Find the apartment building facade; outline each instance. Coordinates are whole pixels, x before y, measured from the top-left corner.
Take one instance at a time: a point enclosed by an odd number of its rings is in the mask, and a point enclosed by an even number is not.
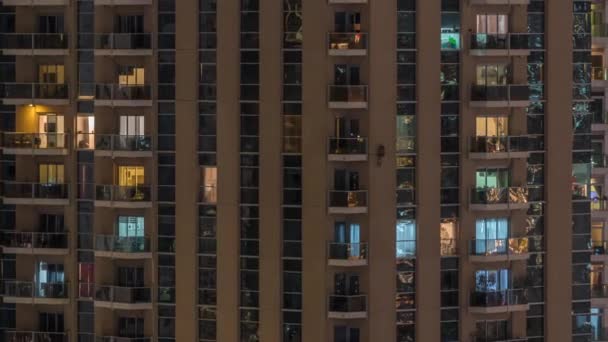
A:
[[[603,269],[605,251],[603,178],[605,129],[604,92],[604,1],[477,0],[0,0],[0,110],[2,195],[0,209],[0,341],[140,342],[155,341],[363,342],[368,341],[514,342],[607,341],[603,305],[608,305]]]

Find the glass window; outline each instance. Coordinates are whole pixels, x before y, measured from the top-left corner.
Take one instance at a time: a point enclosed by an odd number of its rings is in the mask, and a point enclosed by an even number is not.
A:
[[[488,136],[489,137],[504,136],[508,136],[508,116],[480,116],[476,118],[476,135],[482,137]]]
[[[144,184],[144,166],[119,166],[118,171],[119,184],[117,185],[124,186],[135,186]]]
[[[143,237],[145,232],[144,217],[142,216],[118,216],[118,228],[117,235],[120,237]]]
[[[489,168],[485,169],[478,169],[476,172],[476,188],[504,188],[509,186],[509,169],[505,168],[500,168],[492,169]]]
[[[145,81],[145,70],[143,67],[133,66],[120,66],[118,69],[118,84],[123,85],[144,85]]]
[[[64,171],[64,164],[39,164],[39,183],[46,184],[65,184]]]
[[[411,220],[398,220],[396,224],[396,258],[403,258],[415,255],[416,251],[416,226],[415,221]]]
[[[509,289],[510,270],[506,269],[500,269],[498,270],[480,270],[476,271],[475,275],[476,283],[476,291],[481,292],[495,292],[507,290]]]
[[[507,85],[510,72],[509,71],[509,66],[505,64],[501,64],[493,65],[486,64],[482,65],[477,65],[476,70],[476,84],[479,85],[492,86],[503,85]]]
[[[508,15],[502,14],[478,14],[477,17],[476,27],[477,33],[496,34],[508,34]]]

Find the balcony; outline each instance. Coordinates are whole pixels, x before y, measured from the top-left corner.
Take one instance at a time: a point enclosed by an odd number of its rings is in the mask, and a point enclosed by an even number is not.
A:
[[[357,32],[332,32],[328,34],[328,54],[331,56],[363,56],[367,55],[367,33]]]
[[[600,67],[593,67],[592,70],[592,88],[597,89],[602,89],[608,87],[608,68]]]
[[[591,262],[603,262],[608,261],[608,242],[606,241],[600,241],[592,240],[591,244],[592,246]]]
[[[604,199],[601,199],[597,197],[596,197],[592,199],[591,204],[591,216],[594,218],[604,218],[602,219],[608,218],[608,207],[607,205],[608,201]]]
[[[69,338],[68,334],[64,332],[57,332],[35,331],[12,331],[4,330],[5,341],[10,342],[68,342]]]
[[[150,287],[131,287],[109,286],[95,285],[94,303],[95,307],[122,310],[143,310],[152,309],[152,292]]]
[[[527,311],[529,307],[526,290],[524,289],[513,289],[511,290],[507,290],[492,292],[477,292],[475,291],[471,293],[470,301],[469,312],[481,314],[491,314],[512,312]]]
[[[472,262],[499,262],[519,260],[526,260],[530,257],[529,250],[529,242],[527,237],[523,237],[521,238],[495,239],[478,239],[470,241],[469,250],[470,251],[469,258]]]
[[[530,0],[470,0],[470,4],[473,5],[528,5],[530,2]]]
[[[124,5],[128,6],[133,5],[149,5],[153,4],[153,0],[94,0],[94,4],[97,6],[98,5],[111,6],[119,6]]]
[[[118,157],[129,158],[152,157],[152,137],[144,135],[113,135],[95,134],[95,156],[104,157],[110,157],[114,158]]]
[[[27,205],[58,205],[62,206],[69,205],[68,188],[67,184],[32,183],[26,182],[8,182],[4,181],[4,191],[3,195],[4,199],[4,204]]]
[[[603,108],[597,108],[593,111],[592,124],[592,131],[597,132],[603,132],[607,130],[608,130],[608,113],[603,110]]]
[[[96,257],[103,257],[121,259],[146,259],[151,258],[152,255],[150,251],[150,240],[146,237],[125,237],[109,235],[95,235],[95,251],[94,253]]]
[[[529,338],[525,337],[517,337],[495,336],[472,336],[471,341],[472,342],[527,342]]]
[[[513,85],[472,85],[471,90],[471,97],[470,106],[476,108],[524,108],[529,106],[530,102],[530,90],[528,85]]]
[[[368,90],[367,85],[330,85],[328,88],[328,107],[332,109],[366,109],[368,105],[367,101]]]
[[[130,186],[108,185],[96,185],[96,195],[95,206],[100,207],[125,208],[151,208],[152,204],[151,187],[146,185]]]
[[[148,107],[152,106],[152,87],[149,85],[132,85],[110,84],[96,84],[94,106],[126,107]]]
[[[345,267],[358,266],[363,266],[367,265],[368,243],[348,243],[328,242],[328,265],[331,266]]]
[[[64,6],[69,4],[69,0],[3,0],[3,5],[6,6]]]
[[[529,156],[529,152],[533,150],[530,137],[526,136],[477,136],[475,137],[471,137],[471,141],[469,157],[472,159],[486,160],[501,159],[528,158]]]
[[[35,155],[58,156],[63,156],[69,154],[68,136],[70,135],[63,133],[22,133],[4,132],[3,134],[2,149],[4,154],[17,155]]]
[[[95,342],[151,342],[153,338],[147,337],[131,337],[111,336],[95,336]]]
[[[591,307],[608,307],[608,284],[591,284]]]
[[[2,83],[0,86],[0,97],[5,105],[61,105],[65,105],[69,104],[69,96],[68,85],[64,84],[46,83]]]
[[[351,191],[341,190],[331,190],[329,193],[329,203],[328,212],[331,214],[362,214],[367,213],[368,209],[367,204],[367,190],[355,190]]]
[[[360,137],[350,138],[330,137],[328,140],[328,161],[346,161],[351,162],[368,161],[368,153],[367,138]]]
[[[608,161],[606,155],[603,153],[592,153],[591,157],[592,169],[592,174],[597,175],[603,175],[608,174]]]
[[[532,36],[530,34],[516,33],[496,34],[479,33],[470,35],[470,46],[469,53],[473,56],[529,56],[532,44],[530,40]]]
[[[528,201],[529,195],[529,189],[526,187],[507,187],[503,188],[475,188],[471,189],[470,206],[471,210],[487,211],[500,210],[517,210],[526,209],[531,205]]]
[[[68,246],[69,237],[67,232],[48,233],[46,232],[29,232],[7,231],[0,231],[0,243],[3,253],[12,254],[41,255],[66,255],[69,253]]]
[[[4,33],[0,35],[0,49],[4,55],[27,56],[63,56],[69,54],[69,35],[60,33]]]
[[[592,25],[591,29],[592,39],[592,45],[594,45],[594,47],[604,47],[608,46],[608,24],[604,23],[598,23],[593,25]]]
[[[149,33],[104,33],[104,34],[95,34],[95,50],[94,54],[97,56],[152,56],[152,35]]]
[[[28,304],[38,304],[61,305],[69,304],[69,287],[67,282],[57,283],[36,283],[28,281],[4,281],[4,285],[2,290],[3,302],[5,303]]]
[[[328,305],[328,318],[343,319],[360,319],[367,318],[367,295],[360,294],[358,295],[330,295]]]

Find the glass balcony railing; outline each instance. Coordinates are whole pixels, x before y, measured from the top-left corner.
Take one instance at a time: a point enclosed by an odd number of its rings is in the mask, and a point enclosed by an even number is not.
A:
[[[485,256],[508,255],[520,255],[529,253],[529,241],[527,237],[520,238],[496,239],[477,239],[470,241],[470,254],[474,256]]]
[[[604,241],[592,240],[591,243],[592,254],[595,255],[608,255],[608,241]]]
[[[130,186],[108,185],[96,185],[96,200],[101,201],[113,201],[136,202],[144,202],[151,201],[151,187],[146,185]]]
[[[608,284],[591,284],[591,298],[608,298]]]
[[[328,34],[329,50],[363,50],[367,49],[367,33],[357,32],[332,32]]]
[[[528,203],[529,195],[529,191],[527,187],[505,187],[503,188],[475,188],[471,189],[471,204],[489,205],[498,204],[523,204]]]
[[[110,302],[129,304],[134,304],[151,303],[151,288],[147,287],[131,287],[109,286],[95,285],[95,301]]]
[[[349,243],[329,242],[328,247],[328,251],[329,259],[336,260],[352,261],[357,260],[367,260],[368,243]]]
[[[117,135],[95,134],[95,149],[105,151],[126,151],[135,152],[152,151],[152,137],[144,135]]]
[[[0,36],[0,49],[42,49],[40,50],[49,49],[68,49],[69,40],[67,34],[59,33],[2,33]]]
[[[57,332],[35,331],[12,331],[4,330],[5,337],[7,342],[68,342],[68,334],[64,332]]]
[[[65,149],[68,145],[68,134],[64,133],[23,133],[3,132],[2,146],[6,148],[27,149]]]
[[[592,167],[595,168],[603,168],[607,167],[607,159],[605,154],[603,153],[592,153],[591,155],[591,159]]]
[[[110,336],[96,336],[95,338],[95,342],[150,342],[153,340],[149,337],[132,337]]]
[[[18,182],[4,182],[4,197],[9,198],[22,199],[26,198],[35,199],[68,199],[68,184],[40,183]]]
[[[471,152],[476,153],[494,153],[517,152],[528,152],[532,150],[532,145],[529,136],[477,136],[475,137],[471,137]]]
[[[69,284],[66,282],[59,282],[55,283],[45,282],[38,283],[26,281],[4,281],[3,291],[2,295],[7,297],[30,298],[38,298],[61,299],[68,298]]]
[[[359,312],[367,312],[367,295],[361,294],[357,295],[329,295],[329,311],[332,312],[348,313]]]
[[[608,68],[600,67],[592,67],[592,80],[597,81],[603,81],[608,80]]]
[[[95,250],[100,251],[112,252],[127,253],[146,253],[150,252],[150,240],[146,237],[129,237],[109,235],[95,235]]]
[[[607,207],[608,200],[597,198],[599,197],[596,197],[591,200],[591,211],[604,211],[608,210],[608,205]]]
[[[440,252],[442,256],[447,256],[458,255],[458,240],[456,239],[441,239],[440,244]]]
[[[504,306],[523,305],[528,304],[527,290],[523,289],[512,289],[508,290],[489,292],[472,291],[470,299],[470,305],[474,307],[489,307]]]
[[[473,85],[471,88],[471,101],[483,101],[487,102],[494,101],[530,101],[530,87],[527,85],[517,85],[513,84],[511,85]]]
[[[43,232],[26,232],[8,231],[4,230],[0,232],[0,244],[6,248],[31,248],[42,249],[46,248],[55,249],[68,249],[68,232],[62,232],[51,233]]]
[[[531,40],[534,38],[532,35],[524,33],[512,33],[500,34],[479,33],[475,34],[471,34],[470,45],[470,49],[491,50],[506,50],[510,49],[525,50],[531,49],[534,44]]]
[[[200,188],[199,197],[199,203],[207,203],[212,204],[217,203],[217,187],[213,185],[209,185],[205,186],[201,186]]]
[[[144,49],[152,49],[152,35],[149,33],[104,33],[95,35],[95,49],[121,49],[125,50]]]
[[[608,24],[604,23],[596,23],[598,24],[593,24],[591,28],[592,37],[608,37]]]
[[[64,84],[48,83],[2,83],[0,86],[0,97],[7,99],[36,99],[59,100],[67,100],[69,95],[68,90],[68,85]]]
[[[118,100],[122,101],[147,100],[152,100],[152,87],[149,85],[133,85],[111,84],[96,84],[95,99],[98,100]]]
[[[367,138],[359,137],[350,138],[330,137],[328,143],[328,153],[331,154],[345,155],[352,154],[367,154]]]
[[[367,85],[330,85],[328,88],[329,95],[328,96],[330,102],[337,102],[356,103],[367,102],[367,94],[368,90]]]
[[[354,190],[350,191],[342,190],[330,190],[329,193],[329,207],[341,207],[346,208],[363,207],[367,207],[367,190]]]

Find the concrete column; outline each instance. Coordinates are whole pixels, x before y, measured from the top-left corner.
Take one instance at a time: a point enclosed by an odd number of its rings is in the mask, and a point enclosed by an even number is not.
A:
[[[440,84],[440,49],[441,5],[439,1],[430,1],[420,0],[417,4],[417,40],[418,47],[417,72],[417,93],[418,97],[417,124],[417,151],[416,170],[418,243],[417,249],[416,286],[417,317],[416,322],[416,339],[420,341],[440,341],[440,335],[440,185],[440,115],[441,111]]]
[[[198,65],[198,29],[198,2],[194,0],[178,0],[176,4],[176,70],[176,99],[175,103],[176,117],[176,210],[176,252],[175,257],[176,269],[175,273],[176,281],[176,340],[193,341],[198,339],[197,293],[198,283],[197,251],[198,231],[198,218],[197,197],[199,187],[194,185],[199,184],[200,176],[197,156],[198,126],[198,73],[193,72],[193,66]]]
[[[260,187],[260,328],[260,340],[265,341],[281,341],[282,317],[281,313],[282,293],[281,281],[282,277],[281,255],[282,231],[281,226],[282,172],[281,165],[282,129],[281,101],[282,67],[281,47],[283,26],[282,21],[282,2],[270,0],[261,0],[260,5],[260,111]]]
[[[218,77],[217,88],[217,150],[218,184],[217,225],[217,337],[217,341],[235,342],[239,340],[239,207],[239,186],[240,182],[239,157],[239,121],[240,107],[238,101],[240,94],[239,88],[240,80],[239,56],[240,28],[240,5],[238,0],[224,0],[217,3],[218,33],[217,62]]]
[[[547,99],[545,114],[546,172],[545,192],[546,205],[545,240],[546,246],[545,263],[545,298],[549,298],[545,305],[545,340],[554,342],[571,341],[572,330],[571,307],[572,295],[571,272],[563,272],[571,270],[572,222],[571,183],[572,139],[563,139],[572,136],[572,48],[571,42],[573,19],[572,4],[568,2],[554,2],[545,6],[546,16],[546,33],[545,38],[547,53],[545,90]],[[569,44],[563,43],[566,38]]]
[[[369,6],[370,27],[369,36],[369,107],[367,115],[369,126],[369,223],[368,227],[369,245],[369,332],[367,341],[396,341],[396,314],[395,310],[396,276],[395,244],[396,234],[396,201],[394,196],[396,189],[395,127],[396,121],[396,52],[397,10],[396,3],[392,1],[370,1]],[[386,155],[380,160],[376,154],[379,146],[384,146]]]
[[[303,199],[302,216],[303,268],[303,307],[302,320],[303,326],[302,341],[326,341],[328,337],[326,276],[327,263],[326,256],[326,243],[329,220],[327,213],[327,192],[329,188],[324,174],[328,166],[325,156],[329,112],[327,102],[327,91],[328,79],[323,70],[329,70],[326,45],[326,27],[330,13],[326,0],[305,0],[303,6],[303,26],[304,30],[303,59],[303,91],[302,142],[302,161],[303,165],[302,176]]]

